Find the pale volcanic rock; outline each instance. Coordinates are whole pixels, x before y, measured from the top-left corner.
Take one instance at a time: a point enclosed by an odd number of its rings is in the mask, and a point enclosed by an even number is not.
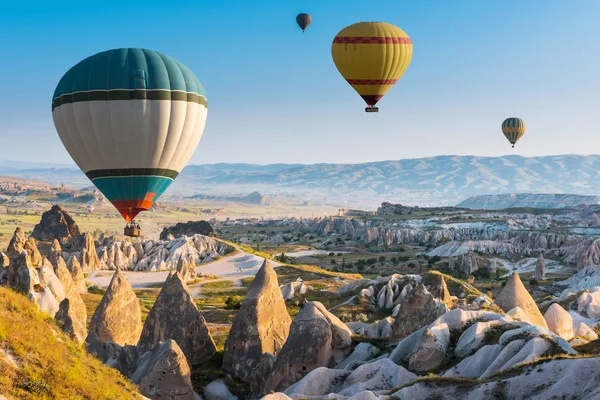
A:
[[[27,241],[27,239],[22,228],[21,227],[17,227],[9,243],[7,250],[7,256],[12,259],[13,258],[19,256],[22,252]]]
[[[44,259],[41,266],[38,270],[38,274],[40,281],[41,285],[48,288],[53,294],[59,303],[66,297],[65,289],[62,284],[60,280],[54,272],[54,269],[51,263],[46,259]]]
[[[182,351],[174,340],[169,340],[165,342],[159,342],[153,350],[144,354],[139,361],[139,365],[132,377],[132,381],[137,384],[142,394],[154,400],[166,399],[173,400],[194,400],[195,398],[191,378],[191,372],[185,356]]]
[[[79,261],[81,265],[82,271],[92,271],[99,270],[103,267],[97,254],[93,237],[89,232],[86,232],[80,240],[82,243],[82,247],[80,253]]]
[[[574,331],[574,334],[576,337],[580,337],[590,341],[598,340],[598,334],[587,325],[585,323],[581,322],[577,325],[577,326]]]
[[[441,301],[445,305],[448,310],[452,308],[453,304],[452,298],[445,281],[444,277],[440,274],[436,274],[436,280],[435,284],[428,288],[428,291],[437,299]]]
[[[95,334],[101,342],[114,342],[122,346],[127,344],[134,345],[138,343],[142,329],[140,305],[135,293],[132,288],[125,275],[120,269],[117,269],[101,301],[92,317],[89,328],[89,332]]]
[[[216,346],[210,334],[205,320],[195,303],[179,273],[175,273],[166,280],[153,306],[148,315],[143,327],[138,346],[144,350],[150,350],[160,341],[175,340],[187,358],[190,365],[199,364],[211,358],[216,351]]]
[[[277,276],[270,262],[265,259],[261,268],[256,275],[242,304],[234,320],[225,345],[222,368],[241,380],[250,383],[252,387],[259,387],[264,385],[264,377],[256,376],[255,371],[256,367],[261,361],[264,353],[279,354],[287,339],[292,321],[288,313],[283,296],[278,284]]]
[[[87,293],[87,287],[81,266],[77,257],[70,257],[67,263],[67,268],[71,275],[73,281],[77,289],[81,293]]]
[[[536,280],[541,281],[545,280],[545,271],[546,273],[545,261],[542,253],[540,253],[537,260],[536,264],[536,268],[535,272],[534,277]]]
[[[518,274],[516,272],[511,275],[501,293],[495,300],[496,304],[505,311],[509,311],[516,307],[520,307],[528,316],[532,324],[545,328],[548,327],[537,305],[523,284]]]
[[[419,372],[426,372],[437,368],[443,364],[446,359],[446,354],[450,341],[450,332],[447,324],[434,325],[427,329],[425,331],[421,337],[417,346],[417,350],[409,357],[409,370]]]
[[[351,331],[340,321],[335,322],[337,326],[333,327],[331,323],[332,317],[323,313],[324,307],[319,302],[308,302],[303,307],[292,322],[288,338],[275,362],[272,373],[265,385],[264,392],[285,389],[299,380],[310,371],[320,367],[331,367],[334,363],[334,350],[349,351]],[[347,348],[339,348],[339,347],[348,345]],[[333,347],[337,345],[338,349]]]
[[[33,237],[29,237],[25,243],[24,243],[23,247],[28,253],[33,267],[36,268],[40,267],[42,264],[42,257],[37,247],[37,242]]]
[[[80,343],[83,343],[87,335],[86,321],[87,319],[87,312],[85,304],[81,296],[61,255],[61,250],[59,242],[55,240],[46,260],[52,264],[56,276],[59,280],[64,290],[65,297],[69,299],[68,304],[60,304],[62,313],[61,315],[66,321],[70,319],[68,334]],[[60,319],[57,313],[56,320]]]
[[[393,325],[390,341],[391,344],[396,344],[406,337],[424,326],[429,324],[438,318],[441,312],[439,304],[434,298],[432,294],[428,292],[424,285],[420,284],[414,289],[410,293],[402,302],[400,309]]]
[[[553,332],[567,341],[573,338],[574,334],[573,329],[573,320],[570,314],[561,307],[558,303],[553,303],[548,309],[544,315],[544,319],[545,319],[549,329]]]
[[[59,242],[64,243],[70,239],[75,238],[80,235],[80,231],[77,225],[71,216],[58,205],[53,205],[50,210],[43,213],[39,224],[35,226],[32,232],[32,237],[38,240],[47,242],[55,240],[59,240]]]

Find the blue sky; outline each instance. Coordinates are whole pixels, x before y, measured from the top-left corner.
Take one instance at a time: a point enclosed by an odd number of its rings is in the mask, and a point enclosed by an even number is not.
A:
[[[71,163],[55,131],[50,110],[51,97],[58,80],[76,62],[99,51],[120,47],[145,47],[171,55],[192,69],[207,89],[209,113],[205,133],[191,163],[246,162],[263,164],[279,162],[360,162],[454,154],[496,155],[519,154],[528,156],[567,153],[592,154],[600,150],[600,23],[600,0],[381,0],[376,2],[360,0],[162,1],[37,1],[4,3],[0,15],[0,74],[4,95],[0,99],[0,138],[4,149],[2,159]],[[365,114],[363,101],[338,74],[330,55],[331,40],[343,27],[358,21],[387,21],[404,29],[414,42],[413,61],[404,75],[379,104],[379,114]],[[521,116],[529,126],[525,136],[513,151],[500,132],[501,121],[508,116]],[[313,23],[304,35],[294,22],[298,12],[312,13]]]

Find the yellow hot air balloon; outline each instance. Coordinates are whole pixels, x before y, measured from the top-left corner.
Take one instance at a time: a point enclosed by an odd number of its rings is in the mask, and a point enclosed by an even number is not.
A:
[[[522,119],[514,117],[510,117],[503,121],[502,126],[502,131],[504,135],[509,141],[512,145],[513,149],[516,143],[524,134],[526,129],[526,125]]]
[[[354,88],[367,104],[366,112],[377,112],[378,108],[374,106],[399,79],[407,68],[412,58],[413,48],[410,38],[403,30],[391,24],[383,22],[360,22],[342,29],[333,40],[332,49],[332,57],[337,68],[346,81]]]

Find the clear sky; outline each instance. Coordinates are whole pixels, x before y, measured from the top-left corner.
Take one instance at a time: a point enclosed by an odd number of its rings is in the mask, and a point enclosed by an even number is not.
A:
[[[206,87],[209,104],[207,127],[191,163],[246,162],[263,164],[279,162],[327,163],[348,163],[454,154],[494,155],[519,154],[528,156],[567,153],[598,154],[600,144],[600,0],[261,0],[61,1],[4,1],[0,13],[0,80],[4,95],[0,97],[0,136],[3,159],[72,163],[55,132],[51,115],[51,96],[61,76],[79,60],[103,50],[121,47],[143,47],[169,54],[191,68]],[[411,37],[414,47],[413,61],[400,81],[379,101],[379,114],[365,114],[363,101],[338,74],[330,55],[332,38],[345,26],[360,21],[385,21],[400,26]],[[503,118],[517,115],[525,120],[529,130],[513,151],[499,130]],[[298,12],[312,13],[313,23],[303,35],[294,20]]]

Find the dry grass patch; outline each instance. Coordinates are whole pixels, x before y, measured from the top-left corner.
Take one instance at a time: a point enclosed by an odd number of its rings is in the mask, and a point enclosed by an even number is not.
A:
[[[133,399],[138,397],[137,388],[116,370],[106,366],[86,352],[84,348],[71,340],[59,330],[51,318],[37,310],[34,304],[21,295],[9,289],[0,287],[0,346],[18,361],[17,367],[0,356],[0,393],[6,396],[21,399],[53,398],[58,399]]]

